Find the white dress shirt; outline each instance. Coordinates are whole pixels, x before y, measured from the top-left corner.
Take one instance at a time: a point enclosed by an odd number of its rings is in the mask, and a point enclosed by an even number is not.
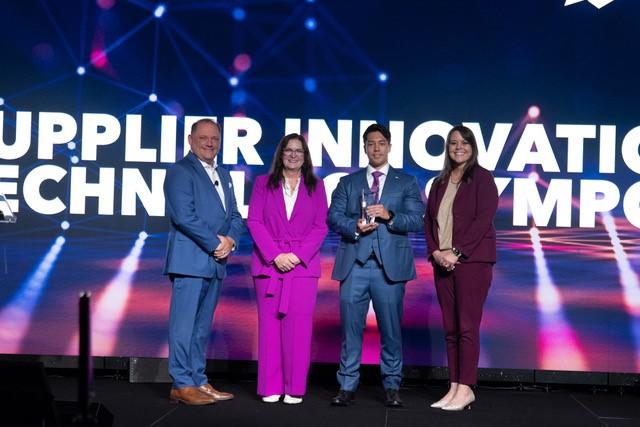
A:
[[[383,189],[390,166],[388,162],[385,165],[378,169],[375,168],[370,165],[367,166],[367,170],[366,175],[369,188],[371,188],[373,184],[374,179],[372,174],[376,169],[384,174],[379,177],[379,187],[378,198],[381,198]]]
[[[222,187],[222,183],[217,172],[217,164],[214,160],[213,166],[199,159],[198,159],[201,163],[205,169],[219,196],[224,210],[226,211],[225,198],[224,191]]]
[[[297,197],[300,185],[300,177],[298,177],[296,184],[294,189],[292,190],[288,184],[286,178],[284,179],[283,188],[283,192],[285,204],[287,219],[289,220],[293,211]]]

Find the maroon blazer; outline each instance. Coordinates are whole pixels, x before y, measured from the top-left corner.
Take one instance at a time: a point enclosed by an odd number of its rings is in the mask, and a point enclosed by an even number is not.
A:
[[[323,181],[319,178],[314,192],[310,195],[302,177],[297,198],[290,219],[287,219],[284,197],[282,187],[275,189],[268,187],[268,175],[261,175],[256,178],[250,199],[247,226],[255,244],[252,255],[251,270],[253,276],[281,277],[285,276],[302,277],[321,277],[319,252],[328,231],[326,221],[328,206]],[[280,273],[273,263],[274,258],[282,252],[293,252],[302,262],[288,273]]]
[[[498,193],[492,173],[478,165],[474,169],[469,182],[461,182],[454,199],[452,210],[453,218],[453,232],[452,240],[453,246],[460,250],[463,255],[459,262],[496,262],[496,233],[493,223],[498,204]],[[425,234],[429,259],[435,250],[439,249],[437,214],[448,183],[438,179],[433,184],[430,191],[424,219]]]

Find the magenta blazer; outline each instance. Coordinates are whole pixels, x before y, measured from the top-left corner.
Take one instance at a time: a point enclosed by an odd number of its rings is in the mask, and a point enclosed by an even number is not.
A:
[[[470,182],[461,182],[453,202],[453,236],[452,240],[453,246],[460,250],[463,255],[459,262],[496,262],[496,233],[493,222],[498,207],[498,194],[494,179],[491,173],[478,165],[474,169]],[[435,250],[439,249],[437,216],[438,210],[446,189],[446,182],[435,180],[430,191],[424,221],[425,234],[429,259]]]
[[[319,178],[314,192],[310,196],[302,178],[298,194],[290,220],[287,219],[282,187],[274,189],[268,187],[268,175],[260,175],[255,181],[250,199],[247,225],[254,242],[254,249],[252,255],[251,270],[252,276],[283,277],[321,277],[319,252],[328,231],[326,223],[328,207],[323,181]],[[288,273],[281,273],[272,262],[282,252],[293,252],[302,262]]]

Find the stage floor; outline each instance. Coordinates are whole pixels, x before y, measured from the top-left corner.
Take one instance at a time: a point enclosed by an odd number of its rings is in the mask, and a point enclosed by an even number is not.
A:
[[[547,426],[607,426],[616,427],[640,425],[640,395],[637,389],[627,389],[622,396],[615,391],[595,390],[586,386],[572,387],[553,386],[548,391],[541,388],[528,388],[522,391],[506,387],[494,388],[482,386],[476,391],[477,400],[470,411],[451,413],[429,408],[427,404],[435,400],[444,392],[444,385],[416,385],[403,387],[400,392],[405,406],[400,409],[389,409],[383,406],[383,393],[381,387],[370,384],[362,385],[356,396],[356,402],[352,407],[340,408],[331,407],[328,402],[338,389],[330,383],[311,383],[305,400],[301,405],[269,404],[261,402],[255,394],[256,385],[255,381],[212,381],[215,387],[236,394],[236,399],[202,407],[168,404],[169,384],[134,384],[122,379],[100,377],[95,379],[95,401],[103,404],[114,416],[114,426],[190,427],[195,426],[328,426],[332,427],[347,426],[475,426]],[[50,376],[48,380],[57,401],[76,400],[76,382],[75,378]]]

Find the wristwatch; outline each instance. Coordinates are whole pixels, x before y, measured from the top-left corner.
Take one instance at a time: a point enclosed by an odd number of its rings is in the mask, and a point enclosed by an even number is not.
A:
[[[457,248],[456,247],[452,247],[451,250],[454,255],[459,258],[462,256],[462,252]]]
[[[393,224],[393,220],[395,216],[395,213],[393,211],[389,210],[388,211],[389,215],[389,219],[386,221],[388,226]]]

